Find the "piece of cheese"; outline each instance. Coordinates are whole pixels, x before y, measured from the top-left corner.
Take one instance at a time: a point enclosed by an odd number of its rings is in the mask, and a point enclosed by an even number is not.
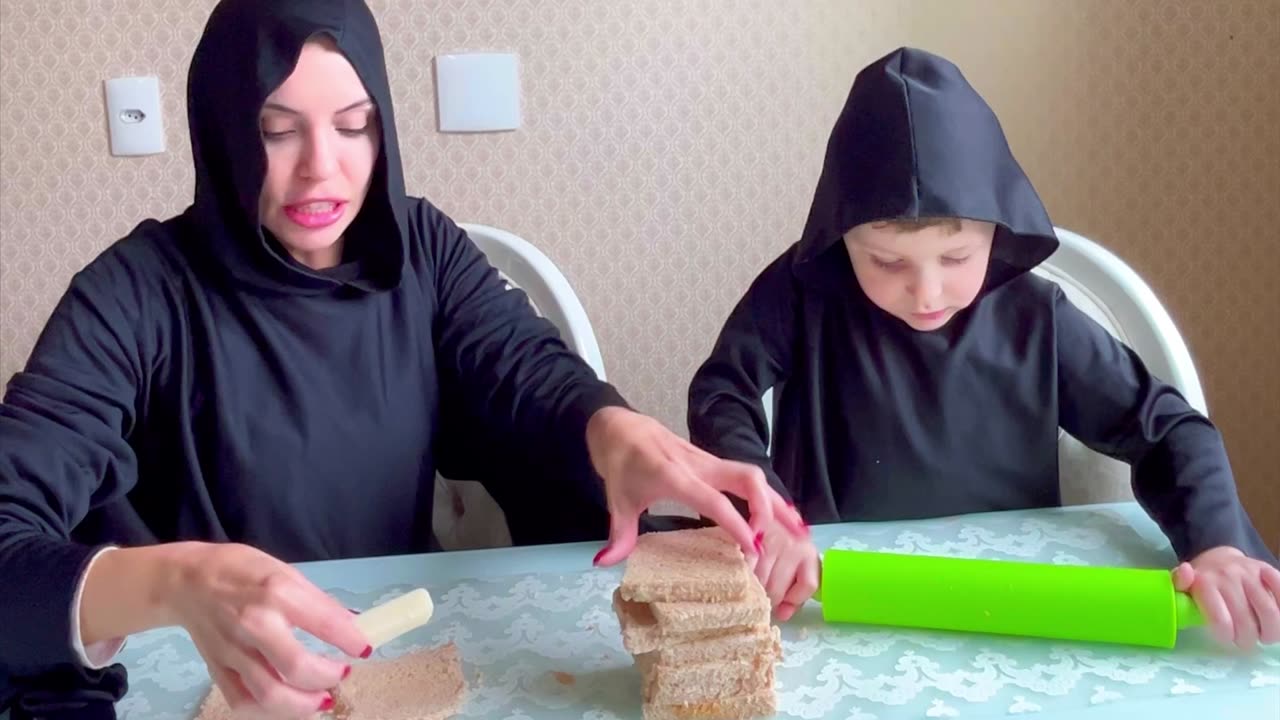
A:
[[[418,588],[376,607],[363,612],[355,618],[356,624],[366,636],[371,646],[376,648],[401,635],[424,625],[430,620],[434,609],[433,601],[426,589]]]

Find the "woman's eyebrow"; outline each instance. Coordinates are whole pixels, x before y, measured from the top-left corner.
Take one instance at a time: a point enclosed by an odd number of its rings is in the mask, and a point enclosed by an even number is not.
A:
[[[266,102],[263,107],[266,110],[272,110],[289,114],[296,115],[302,114],[301,112],[287,106],[272,102]],[[360,108],[363,106],[372,104],[372,99],[367,97],[340,109],[333,113],[336,115]]]

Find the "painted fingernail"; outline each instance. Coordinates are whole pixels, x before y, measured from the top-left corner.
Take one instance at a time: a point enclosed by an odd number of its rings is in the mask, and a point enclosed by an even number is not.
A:
[[[352,668],[350,665],[346,665],[342,674],[341,679],[346,680],[352,672]]]
[[[763,531],[756,533],[754,540],[754,546],[757,554],[762,553],[763,549]]]
[[[362,659],[366,659],[370,657],[372,653],[373,649],[371,646],[366,646],[366,647],[359,657]]]
[[[354,615],[360,615],[361,611],[351,608],[347,608],[348,612]]]
[[[608,552],[609,548],[607,545],[606,547],[598,552],[593,559],[593,566],[598,566],[600,562],[602,557]]]
[[[318,710],[320,712],[326,712],[334,708],[335,702],[332,695],[326,695],[325,699],[320,704]]]

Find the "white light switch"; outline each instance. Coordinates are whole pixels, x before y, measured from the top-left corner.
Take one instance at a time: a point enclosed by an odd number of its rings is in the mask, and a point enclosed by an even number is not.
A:
[[[162,153],[165,149],[164,134],[159,93],[159,85],[157,77],[127,77],[106,80],[106,101],[112,155],[120,156],[136,156]]]
[[[516,55],[507,53],[468,53],[443,55],[436,57],[438,106],[441,132],[476,132],[514,130],[521,125],[521,110],[518,59]]]

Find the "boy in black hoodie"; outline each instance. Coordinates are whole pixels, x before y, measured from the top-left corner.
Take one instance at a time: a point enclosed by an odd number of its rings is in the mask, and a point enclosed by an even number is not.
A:
[[[810,523],[913,518],[1060,505],[1057,457],[1059,427],[1097,451],[1131,463],[1135,496],[1168,536],[1182,564],[1174,571],[1177,587],[1192,592],[1219,640],[1244,646],[1280,642],[1280,571],[1240,504],[1220,433],[1170,386],[1151,375],[1134,353],[1071,304],[1057,286],[1028,272],[1054,252],[1058,241],[1041,200],[1013,157],[995,115],[952,63],[922,51],[900,48],[861,71],[833,131],[803,237],[760,274],[729,318],[712,353],[691,381],[689,419],[692,442],[722,457],[756,463]],[[817,583],[818,553],[810,542],[769,532],[758,570],[783,620],[811,594]],[[770,388],[777,394],[771,439],[761,397]]]

